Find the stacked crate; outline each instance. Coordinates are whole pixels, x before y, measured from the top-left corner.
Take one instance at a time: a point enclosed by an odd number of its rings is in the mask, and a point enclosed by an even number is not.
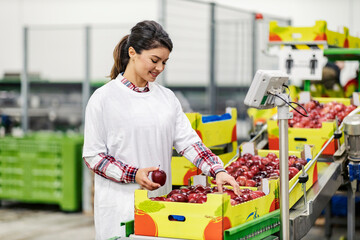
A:
[[[74,211],[79,210],[81,203],[81,172],[82,162],[81,151],[83,142],[83,138],[77,135],[71,136],[49,134],[41,135],[37,134],[20,138],[9,137],[0,138],[0,200],[14,200],[24,202],[58,204],[63,211]]]

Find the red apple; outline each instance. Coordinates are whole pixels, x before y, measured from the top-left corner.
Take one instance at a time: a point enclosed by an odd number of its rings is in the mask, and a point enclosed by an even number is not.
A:
[[[230,199],[230,202],[232,206],[239,204],[238,203],[236,200],[232,199]]]
[[[297,168],[293,167],[289,167],[289,180],[293,178],[299,171]]]
[[[231,189],[227,189],[223,192],[227,194],[232,198],[230,199],[233,199],[237,196],[233,190]]]
[[[250,171],[255,175],[256,174],[260,171],[258,166],[253,165],[253,166],[250,167]]]
[[[268,153],[268,155],[266,157],[272,161],[276,158],[277,158],[277,155],[274,153]]]
[[[234,172],[233,173],[233,177],[236,178],[239,176],[242,176],[245,171],[244,169],[240,168],[238,169]]]
[[[232,165],[229,166],[224,169],[229,173],[229,174],[233,172],[233,170],[234,172],[236,168]]]
[[[241,161],[236,161],[232,163],[231,166],[235,169],[236,169],[242,166],[243,165],[239,162]]]
[[[246,161],[243,157],[241,157],[237,159],[237,162],[241,163],[239,164],[241,165],[245,165]]]
[[[166,180],[166,173],[164,171],[159,169],[160,170],[157,170],[153,171],[151,177],[153,182],[160,184],[162,187],[165,184]]]
[[[195,191],[198,192],[199,192],[203,193],[204,191],[204,186],[203,186],[199,184],[197,185],[196,186]]]
[[[164,197],[156,197],[151,200],[160,201],[166,201],[166,198]]]
[[[244,198],[242,196],[238,196],[234,199],[238,204],[241,203],[245,202]]]
[[[247,180],[246,181],[246,185],[244,186],[251,187],[256,187],[256,181],[252,180],[253,179],[249,179]]]
[[[177,193],[181,193],[180,189],[175,189],[171,191],[167,196],[168,198],[172,196],[173,194]]]
[[[242,156],[245,160],[252,159],[253,155],[249,153],[247,153]]]
[[[171,198],[172,198],[177,202],[186,202],[188,201],[188,197],[185,195],[180,193],[180,194],[178,193],[176,193],[172,195]]]
[[[186,195],[188,195],[191,190],[187,188],[182,188],[181,187],[180,192]]]
[[[296,160],[295,163],[298,163],[296,162],[300,163],[300,164],[305,166],[307,163],[308,162],[304,159],[299,158],[299,159]]]
[[[207,201],[207,196],[205,195],[201,196],[196,200],[196,203],[203,203]]]
[[[298,159],[295,155],[291,155],[288,157],[289,165],[290,166],[294,164],[297,159],[298,161]]]
[[[244,176],[248,179],[252,179],[254,176],[254,174],[250,171],[246,171],[248,172],[244,172]]]
[[[242,196],[245,202],[251,200],[252,200],[250,193],[250,192],[242,195]]]
[[[302,170],[303,165],[301,163],[297,162],[291,167],[294,167],[298,169],[299,171]]]
[[[253,191],[249,193],[251,194],[250,195],[252,199],[255,199],[260,197],[265,196],[265,193],[261,191]]]
[[[239,168],[244,170],[244,172],[250,171],[248,170],[250,169],[246,166],[242,166]]]
[[[247,161],[245,164],[249,169],[253,164],[254,163],[253,160],[250,159],[248,160]]]
[[[251,192],[251,190],[247,188],[242,188],[244,189],[240,189],[241,194],[244,195],[242,194],[247,194]]]
[[[261,159],[261,163],[266,166],[270,161],[270,159],[266,157]]]
[[[236,182],[241,186],[245,186],[246,184],[246,180],[248,179],[244,176],[240,176],[236,178]]]

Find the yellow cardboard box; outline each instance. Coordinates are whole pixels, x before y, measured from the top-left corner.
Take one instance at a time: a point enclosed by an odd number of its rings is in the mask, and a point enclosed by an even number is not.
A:
[[[298,150],[289,151],[288,156],[293,155],[299,158],[308,160],[308,163],[303,167],[306,169],[312,164],[312,166],[308,169],[307,173],[309,178],[306,184],[306,190],[310,189],[314,183],[318,180],[317,160],[313,163],[310,163],[315,155],[315,150],[314,146],[309,145],[304,147],[307,148],[300,151]],[[245,142],[239,148],[242,156],[246,153],[250,153],[254,155],[258,155],[262,157],[266,157],[270,153],[275,153],[279,158],[279,150],[257,149],[255,148],[253,143],[249,143]],[[297,184],[292,191],[289,196],[289,207],[291,208],[303,195],[303,189],[301,184]],[[299,173],[292,178],[289,182],[289,190],[295,184],[299,177],[302,173],[300,170]],[[226,166],[230,165],[234,161],[238,158],[234,158],[231,162],[229,162]],[[276,198],[279,198],[278,192],[279,194],[279,188],[276,192]]]
[[[285,42],[289,43],[294,42],[299,44],[302,42],[308,43],[309,42],[314,42],[318,41],[322,43],[322,42],[326,42],[328,45],[347,48],[349,47],[349,39],[348,41],[349,33],[349,29],[346,27],[343,28],[344,33],[334,32],[327,29],[327,21],[316,21],[314,26],[308,27],[278,26],[277,21],[270,21],[269,28],[269,42]]]
[[[270,181],[264,180],[263,185],[267,187],[262,190],[267,194],[265,196],[233,206],[230,204],[230,195],[216,193],[208,194],[207,200],[204,204],[192,203],[153,201],[148,198],[146,190],[135,190],[135,206],[134,229],[135,235],[176,238],[185,239],[223,239],[224,230],[228,229],[269,213],[275,209],[275,194],[277,182],[274,180]]]
[[[304,145],[305,144],[314,145],[316,153],[317,154],[328,140],[333,135],[336,128],[336,124],[335,120],[327,122],[323,122],[321,128],[294,128],[288,127],[289,150],[302,150]],[[269,149],[279,149],[279,129],[277,124],[277,120],[269,119],[267,122],[268,131]],[[353,103],[350,98],[332,98],[318,97],[313,99],[321,103],[325,103],[334,102],[342,103],[347,106]],[[331,142],[323,152],[324,155],[333,155],[338,148],[337,141],[333,139]],[[340,144],[344,143],[344,138],[343,135],[340,139]]]
[[[309,177],[308,181],[306,183],[306,190],[309,190],[312,186],[318,179],[317,160],[313,160],[315,161],[312,165],[308,170],[307,173]],[[297,185],[292,191],[289,196],[289,208],[291,208],[303,195],[303,189],[301,184],[297,184]],[[279,151],[269,150],[258,150],[258,155],[265,157],[270,152],[272,152],[279,156]],[[299,177],[302,173],[302,171],[298,171],[300,172],[294,176],[289,182],[289,189],[291,189],[294,184],[295,184]],[[291,154],[304,159],[306,158],[304,152],[305,151],[289,151],[289,157]],[[309,161],[304,167],[306,169],[309,165],[310,167],[311,162]],[[312,154],[310,155],[314,156],[314,148],[311,148]]]
[[[225,164],[229,161],[236,155],[238,146],[237,140],[236,129],[237,112],[236,108],[228,108],[226,114],[219,116],[204,116],[199,113],[186,113],[187,116],[194,130],[198,133],[204,144],[218,156]],[[192,176],[201,174],[201,170],[199,169],[183,156],[180,156],[174,151],[171,164],[172,174],[172,185],[188,185],[190,176]],[[214,119],[208,119],[209,117]]]

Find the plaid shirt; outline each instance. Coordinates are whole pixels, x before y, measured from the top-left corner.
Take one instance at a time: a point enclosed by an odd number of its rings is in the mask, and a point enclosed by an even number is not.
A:
[[[86,165],[96,173],[108,179],[112,180],[116,182],[125,183],[134,183],[136,174],[139,169],[133,166],[126,164],[122,161],[104,153],[100,153],[97,157],[101,157],[99,161],[94,161],[96,162],[94,166],[90,166],[87,160],[84,158]],[[200,141],[180,152],[181,156],[185,154],[188,156],[196,156],[189,159],[195,166],[203,170],[204,173],[208,171],[210,175],[214,177],[218,172],[225,171],[218,157],[214,154]],[[132,83],[125,78],[124,77],[121,81],[124,85],[135,91],[140,93],[149,91],[148,82],[144,88],[137,87]],[[114,168],[118,168],[122,174],[121,176],[117,176],[115,177],[112,173],[116,172]],[[205,170],[207,165],[210,169]]]
[[[148,82],[147,82],[145,87],[142,88],[140,87],[135,86],[132,82],[129,81],[125,78],[124,77],[121,81],[124,85],[133,90],[137,92],[147,92],[149,91]]]

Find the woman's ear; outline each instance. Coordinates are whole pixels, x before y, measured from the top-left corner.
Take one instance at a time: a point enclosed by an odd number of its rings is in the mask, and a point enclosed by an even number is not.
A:
[[[136,54],[136,52],[134,48],[130,46],[128,50],[129,57],[131,58],[135,56]]]

